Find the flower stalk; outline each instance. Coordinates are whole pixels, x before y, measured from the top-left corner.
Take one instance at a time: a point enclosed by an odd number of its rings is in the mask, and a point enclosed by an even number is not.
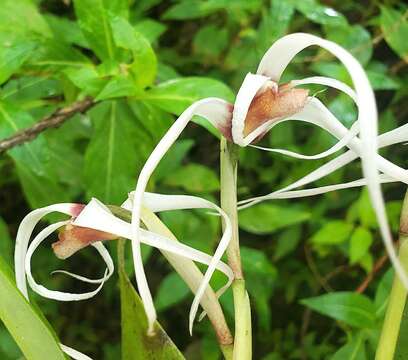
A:
[[[391,291],[389,298],[387,309],[380,338],[376,353],[376,360],[393,360],[398,340],[399,332],[407,297],[407,290],[403,283],[397,274],[395,274]],[[399,254],[399,259],[406,272],[408,269],[408,191],[407,191],[404,199],[400,222],[400,235],[399,239],[400,243]]]
[[[251,320],[251,314],[249,298],[245,288],[245,282],[242,269],[239,242],[237,199],[237,179],[238,157],[239,146],[229,142],[224,137],[221,139],[220,156],[221,198],[221,207],[229,217],[232,224],[232,229],[233,233],[232,238],[227,249],[228,262],[234,274],[234,280],[232,285],[234,301],[235,317],[235,332],[233,356],[233,360],[248,360],[252,358],[252,343]]]

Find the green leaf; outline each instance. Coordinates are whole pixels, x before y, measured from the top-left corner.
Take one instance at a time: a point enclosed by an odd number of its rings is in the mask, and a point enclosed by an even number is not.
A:
[[[0,254],[3,258],[8,264],[12,264],[13,243],[12,242],[8,229],[7,225],[1,217],[0,219]]]
[[[350,249],[349,251],[350,263],[353,264],[357,262],[363,258],[367,254],[372,243],[373,239],[371,232],[363,227],[357,227],[354,231],[351,237],[350,242]]]
[[[173,272],[166,276],[160,284],[155,300],[155,306],[157,311],[163,311],[171,307],[185,299],[190,293],[190,289],[188,287],[178,274]]]
[[[74,6],[79,25],[91,48],[101,60],[112,59],[115,57],[115,50],[112,33],[110,26],[108,14],[108,10],[106,5],[107,1],[103,0],[74,0]],[[114,0],[113,3],[117,2]]]
[[[155,80],[157,69],[157,60],[154,52],[148,40],[141,34],[135,31],[131,24],[124,19],[119,17],[115,17],[111,20],[111,24],[113,32],[114,40],[117,46],[126,49],[131,50],[133,54],[133,61],[130,65],[130,69],[134,75],[139,86],[139,87],[143,88],[152,84]]]
[[[243,210],[239,212],[239,224],[241,228],[249,232],[257,234],[266,234],[274,232],[285,227],[303,222],[309,219],[311,214],[303,210],[294,207],[265,203]]]
[[[312,236],[311,240],[313,244],[320,245],[337,245],[342,243],[347,240],[350,236],[353,229],[353,225],[339,220],[330,221],[325,224],[319,231]]]
[[[406,13],[394,9],[390,7],[381,6],[381,15],[380,19],[381,27],[383,33],[386,41],[391,48],[403,59],[408,62],[408,44],[407,40],[408,36],[408,22],[406,18]]]
[[[79,27],[77,22],[69,20],[70,19],[49,14],[44,16],[44,17],[53,32],[55,37],[69,44],[74,44],[80,46],[84,48],[89,48],[89,45],[84,35]]]
[[[371,300],[367,297],[361,294],[350,292],[336,292],[302,300],[301,303],[306,306],[317,312],[343,322],[351,326],[359,328],[372,328],[375,324],[375,307]]]
[[[153,19],[146,18],[138,22],[134,25],[134,30],[138,33],[142,35],[151,43],[152,43],[156,42],[161,35],[166,31],[167,27],[163,24]]]
[[[389,74],[389,67],[381,62],[371,62],[366,68],[366,72],[372,86],[374,90],[394,90],[400,88],[402,84],[398,79],[399,78],[394,77]]]
[[[382,277],[377,287],[374,300],[374,305],[375,303],[377,317],[380,317],[384,315],[387,307],[388,301],[389,296],[391,291],[394,277],[394,271],[392,266]]]
[[[365,344],[363,336],[359,334],[338,350],[329,360],[345,360],[343,359],[352,360],[367,360],[366,353]]]
[[[232,1],[228,0],[182,0],[182,1],[168,9],[163,16],[163,19],[170,20],[179,20],[192,19],[204,17],[222,10],[232,11],[237,10],[237,11],[244,10],[257,9],[260,3],[256,0],[236,0]]]
[[[187,154],[194,144],[194,141],[190,139],[186,139],[184,140],[180,140],[175,143],[170,149],[165,156],[161,161],[156,170],[154,176],[156,180],[160,180],[164,178],[169,174],[176,170],[179,166],[180,167],[183,160]]]
[[[125,97],[131,96],[137,93],[137,84],[128,77],[123,75],[113,77],[110,81],[108,81],[99,94],[95,98],[96,101],[105,100],[114,98]]]
[[[291,253],[295,250],[299,243],[301,239],[301,226],[293,226],[284,230],[277,239],[277,245],[275,250],[273,259],[276,261],[282,258]]]
[[[94,196],[107,203],[119,203],[125,199],[129,190],[134,186],[137,173],[135,169],[135,165],[139,165],[140,161],[139,155],[136,149],[137,133],[137,128],[135,124],[129,108],[125,102],[121,101],[113,101],[111,102],[103,102],[89,112],[94,128],[94,132],[85,154],[84,174],[84,178],[88,193],[88,197]]]
[[[194,102],[203,98],[210,97],[219,97],[232,102],[234,96],[229,87],[217,80],[199,77],[185,77],[187,78],[176,79],[165,82],[140,95],[141,98],[161,108],[166,111],[179,115],[190,105]]]
[[[156,321],[155,328],[155,336],[147,336],[147,320],[142,302],[139,296],[133,287],[125,271],[124,264],[124,240],[119,240],[118,245],[119,279],[120,283],[121,304],[122,354],[122,359],[126,360],[133,359],[177,360],[183,360],[183,356],[159,324]]]
[[[400,325],[397,343],[396,346],[394,357],[395,360],[403,360],[407,358],[408,354],[408,341],[407,343],[408,335],[408,306],[406,302],[405,305]]]
[[[17,162],[31,170],[38,175],[45,176],[47,172],[46,164],[48,160],[47,147],[43,137],[41,135],[34,140],[23,144],[8,151],[8,154]],[[29,113],[19,110],[17,107],[10,103],[0,102],[0,138],[5,138],[14,135],[15,133],[32,125],[35,121]]]
[[[203,27],[197,32],[194,38],[193,44],[194,50],[198,55],[208,57],[216,58],[224,51],[227,46],[229,41],[227,29],[223,29],[211,24]]]
[[[287,33],[291,21],[294,13],[294,6],[289,1],[271,0],[271,4],[268,10],[262,14],[262,18],[257,33],[257,37],[256,46],[259,54],[261,57],[273,43],[275,41]]]
[[[370,33],[362,26],[358,25],[330,26],[330,24],[325,28],[328,39],[337,43],[349,50],[360,62],[364,65],[368,63],[372,55],[373,49],[372,41]]]
[[[65,357],[54,334],[44,319],[27,301],[16,287],[12,278],[11,271],[0,256],[0,319],[1,319],[27,359],[37,360],[50,359],[59,359],[64,360]]]
[[[18,39],[13,43],[7,43],[7,45],[2,45],[0,48],[0,84],[2,84],[6,81],[22,66],[32,53],[36,47],[36,43],[29,41],[22,41]]]
[[[202,165],[191,163],[178,169],[168,174],[162,181],[168,186],[181,187],[188,191],[192,193],[201,192],[210,192],[218,190],[220,185],[219,183],[218,176],[210,169]]]
[[[304,0],[300,1],[294,0],[289,0],[296,8],[300,12],[308,19],[316,23],[326,25],[347,25],[347,20],[343,15],[332,8],[322,5],[316,0]]]
[[[37,8],[31,0],[2,0],[0,8],[0,32],[23,33],[34,35],[50,36],[50,30],[46,22],[39,12]]]

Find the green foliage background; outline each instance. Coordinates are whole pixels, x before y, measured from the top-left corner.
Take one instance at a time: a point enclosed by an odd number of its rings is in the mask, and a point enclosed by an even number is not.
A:
[[[239,0],[191,0],[171,1],[149,0],[2,0],[0,7],[0,138],[5,138],[35,123],[58,108],[90,95],[100,102],[85,115],[77,115],[58,129],[45,132],[35,140],[0,155],[0,255],[11,264],[14,239],[19,222],[31,209],[57,202],[86,202],[93,196],[107,203],[120,204],[135,185],[138,172],[150,152],[173,121],[193,100],[216,95],[232,102],[246,72],[255,70],[262,55],[275,40],[286,33],[300,31],[313,33],[337,42],[351,51],[365,67],[377,95],[382,132],[403,124],[407,114],[408,8],[397,1]],[[372,359],[380,328],[392,276],[387,265],[377,273],[364,294],[354,292],[384,253],[367,195],[364,190],[353,189],[300,200],[267,202],[240,213],[243,263],[254,313],[254,358],[268,360],[291,359]],[[58,303],[33,296],[63,342],[99,359],[117,359],[120,353],[120,304],[117,274],[94,299],[78,303]],[[218,201],[218,140],[212,129],[197,117],[160,165],[150,185],[150,191],[197,194]],[[218,359],[220,355],[208,321],[196,324],[193,338],[188,335],[188,311],[192,298],[186,287],[157,251],[144,250],[146,271],[153,290],[161,324],[188,359]],[[325,160],[301,161],[244,148],[240,153],[239,199],[270,192],[290,183],[318,167]],[[101,263],[88,248],[63,263],[56,259],[49,247],[43,247],[34,258],[35,277],[42,283],[56,289],[78,291],[88,289],[86,285],[59,275],[49,276],[50,272],[61,267],[93,277],[103,272]],[[207,252],[213,251],[220,229],[216,219],[201,212],[167,212],[161,217],[181,241]],[[334,138],[323,132],[300,124],[285,123],[278,126],[263,140],[264,144],[310,154],[319,153],[334,144]],[[335,78],[350,83],[346,70],[324,51],[309,49],[298,56],[284,74],[284,81],[316,74]],[[335,91],[311,87],[347,127],[354,121],[357,112],[351,101]],[[390,222],[396,235],[404,185],[384,185]],[[315,184],[322,185],[346,181],[360,177],[360,165],[356,162]],[[5,329],[0,327],[0,358],[17,359],[20,352]],[[381,151],[392,161],[404,166],[407,153],[403,145]],[[231,294],[226,294],[221,302],[230,321],[233,311]]]

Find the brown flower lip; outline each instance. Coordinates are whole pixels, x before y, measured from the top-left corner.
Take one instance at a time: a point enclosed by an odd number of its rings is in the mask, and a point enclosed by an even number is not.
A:
[[[53,251],[58,258],[62,259],[66,259],[78,251],[87,246],[98,241],[107,240],[113,240],[119,238],[116,235],[92,229],[68,224],[64,228],[59,234],[59,240],[52,244]]]
[[[245,120],[244,132],[244,136],[248,135],[260,126],[266,122],[274,119],[278,120],[293,115],[301,110],[305,105],[310,91],[306,89],[296,89],[291,86],[290,83],[279,85],[278,91],[273,87],[268,86],[260,90],[253,99],[248,110]]]

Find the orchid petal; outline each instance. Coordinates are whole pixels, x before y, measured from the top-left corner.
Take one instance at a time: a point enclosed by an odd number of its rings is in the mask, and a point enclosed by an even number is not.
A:
[[[114,271],[114,266],[113,261],[109,253],[106,249],[101,242],[95,242],[97,243],[90,244],[97,249],[100,254],[107,265],[108,272],[102,278],[96,279],[92,279],[63,270],[56,270],[51,273],[54,274],[59,273],[64,274],[81,281],[93,284],[103,283],[107,281]]]
[[[15,264],[15,268],[16,284],[18,288],[27,299],[28,299],[25,270],[25,261],[27,250],[31,235],[36,225],[41,219],[43,217],[52,212],[59,212],[71,216],[75,216],[77,213],[78,204],[68,203],[61,203],[52,205],[35,210],[31,212],[22,220],[17,233],[14,258]]]
[[[336,79],[327,77],[317,76],[313,76],[315,77],[310,77],[302,79],[289,81],[291,86],[295,86],[311,84],[323,85],[328,86],[334,88],[343,92],[353,99],[353,101],[357,103],[357,97],[355,91],[350,87],[346,84]]]
[[[79,294],[66,293],[58,291],[50,290],[41,285],[37,284],[34,279],[31,272],[31,257],[36,249],[49,235],[59,228],[69,223],[69,221],[62,221],[51,225],[50,225],[43,229],[33,240],[28,248],[25,263],[25,269],[27,276],[27,280],[30,286],[35,292],[44,297],[61,301],[77,301],[91,298],[97,294],[103,286],[104,282],[101,283],[96,290],[90,292]],[[94,246],[106,261],[108,268],[105,272],[104,278],[107,279],[113,274],[113,262],[109,261],[106,255],[106,249],[102,248],[99,246]]]
[[[146,313],[148,320],[148,332],[153,334],[153,325],[156,318],[156,313],[144,270],[141,256],[140,245],[140,218],[142,202],[145,190],[151,175],[163,157],[191,120],[194,115],[199,115],[218,125],[227,124],[230,118],[230,105],[223,100],[215,98],[208,98],[196,102],[184,111],[162,138],[149,157],[141,171],[136,185],[132,215],[132,227],[133,231],[132,242],[132,251],[137,285]]]
[[[377,141],[378,122],[376,104],[374,94],[364,70],[358,61],[345,49],[334,43],[309,34],[299,33],[286,36],[275,42],[262,59],[259,65],[257,73],[268,76],[273,80],[278,82],[282,73],[294,56],[305,48],[316,44],[330,52],[340,60],[347,69],[352,79],[357,96],[359,113],[358,118],[360,125],[361,146],[359,155],[362,160],[362,166],[372,204],[376,214],[383,240],[391,261],[404,285],[408,289],[408,278],[395,252],[385,210],[385,206],[380,183],[378,169],[385,171],[377,167],[378,146]],[[388,164],[394,175],[398,172],[396,168]]]
[[[232,121],[232,138],[235,143],[241,146],[245,146],[249,144],[247,138],[244,139],[243,132],[244,134],[245,121],[249,108],[253,99],[260,90],[267,84],[273,85],[268,77],[260,75],[248,73],[245,78],[238,92],[234,105]],[[276,91],[278,86],[275,83]]]
[[[217,269],[224,273],[228,278],[228,282],[219,292],[223,292],[229,287],[233,279],[233,274],[229,266],[224,263],[220,260],[229,242],[232,232],[230,221],[224,212],[217,206],[206,200],[195,197],[179,195],[180,196],[166,195],[148,194],[148,197],[159,199],[160,198],[170,201],[177,198],[177,203],[176,208],[209,208],[217,210],[220,215],[224,218],[225,224],[225,229],[219,245],[213,257],[195,249],[152,232],[140,228],[141,242],[146,244],[171,253],[208,265],[204,278],[197,290],[190,312],[190,331],[201,299],[208,285],[214,270]],[[109,209],[96,199],[92,199],[73,223],[73,225],[86,227],[115,234],[123,238],[132,239],[132,225],[114,216]],[[159,208],[167,208],[168,205],[162,201]]]
[[[63,344],[60,344],[61,349],[69,356],[73,359],[76,360],[91,360],[93,359],[84,354],[74,349]]]

